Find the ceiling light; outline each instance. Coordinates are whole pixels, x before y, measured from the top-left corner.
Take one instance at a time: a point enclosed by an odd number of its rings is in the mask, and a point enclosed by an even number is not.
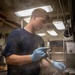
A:
[[[30,17],[26,18],[23,19],[28,23],[29,23],[30,19]]]
[[[49,5],[45,6],[37,7],[30,9],[24,10],[16,12],[14,13],[18,16],[21,17],[30,16],[33,10],[37,8],[41,8],[47,11],[48,12],[49,12],[53,11],[52,7]]]
[[[53,23],[58,30],[62,30],[65,29],[64,23],[61,21],[53,21]]]
[[[36,35],[42,36],[45,36],[47,34],[43,33],[40,33]]]
[[[50,35],[54,36],[57,36],[58,34],[53,30],[49,30],[47,31]]]

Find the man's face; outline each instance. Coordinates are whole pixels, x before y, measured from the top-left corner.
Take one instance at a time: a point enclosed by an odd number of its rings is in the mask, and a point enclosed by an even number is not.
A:
[[[41,29],[45,26],[46,22],[45,18],[40,17],[36,17],[34,21],[34,27],[36,30],[40,30]]]

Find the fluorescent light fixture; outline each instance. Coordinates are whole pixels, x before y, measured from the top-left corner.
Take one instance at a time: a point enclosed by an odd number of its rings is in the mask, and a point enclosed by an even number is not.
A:
[[[62,30],[65,29],[64,23],[61,21],[53,21],[53,23],[58,30]]]
[[[23,19],[28,23],[29,23],[30,19],[30,17],[26,18]]]
[[[43,33],[40,33],[36,35],[42,36],[45,36],[47,34]]]
[[[57,36],[58,34],[53,30],[49,30],[47,31],[50,35],[54,36]]]
[[[49,5],[45,6],[37,7],[29,9],[16,12],[14,13],[18,16],[21,17],[30,16],[33,10],[37,8],[41,8],[47,11],[48,12],[52,12],[53,10],[51,6],[52,5]]]

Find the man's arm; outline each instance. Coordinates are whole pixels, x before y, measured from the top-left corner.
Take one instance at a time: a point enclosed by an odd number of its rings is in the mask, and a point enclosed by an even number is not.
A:
[[[27,64],[32,62],[31,56],[29,55],[19,55],[13,54],[7,57],[6,58],[6,62],[9,64],[16,65],[20,65]]]
[[[49,65],[51,65],[56,69],[59,71],[64,71],[66,69],[66,65],[65,64],[61,62],[57,62],[49,59],[50,58],[44,58],[46,59],[42,59],[42,62],[43,66],[50,67]]]
[[[46,53],[45,53],[48,48],[46,47],[42,47],[35,49],[33,53],[29,55],[19,55],[13,54],[7,57],[6,58],[6,62],[9,64],[15,65],[19,65],[28,64],[29,63],[38,61],[46,56]]]
[[[47,60],[43,59],[42,59],[40,63],[40,67],[50,67],[52,65],[50,64],[49,64]]]

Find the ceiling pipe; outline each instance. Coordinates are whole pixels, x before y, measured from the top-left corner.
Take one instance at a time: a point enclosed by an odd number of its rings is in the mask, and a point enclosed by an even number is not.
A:
[[[63,19],[65,22],[66,24],[67,22],[65,12],[63,4],[63,1],[62,0],[59,0],[60,7],[62,12],[63,18]],[[62,3],[60,2],[62,1]]]
[[[12,21],[10,21],[4,18],[6,17],[0,14],[0,19],[3,23],[8,25],[14,28],[20,28],[21,25],[18,24]]]
[[[60,6],[63,16],[64,21],[66,25],[66,28],[64,32],[64,37],[68,37],[72,36],[72,31],[68,23],[67,24],[67,19],[66,18],[64,5],[63,0],[60,1],[60,0],[59,1]]]

